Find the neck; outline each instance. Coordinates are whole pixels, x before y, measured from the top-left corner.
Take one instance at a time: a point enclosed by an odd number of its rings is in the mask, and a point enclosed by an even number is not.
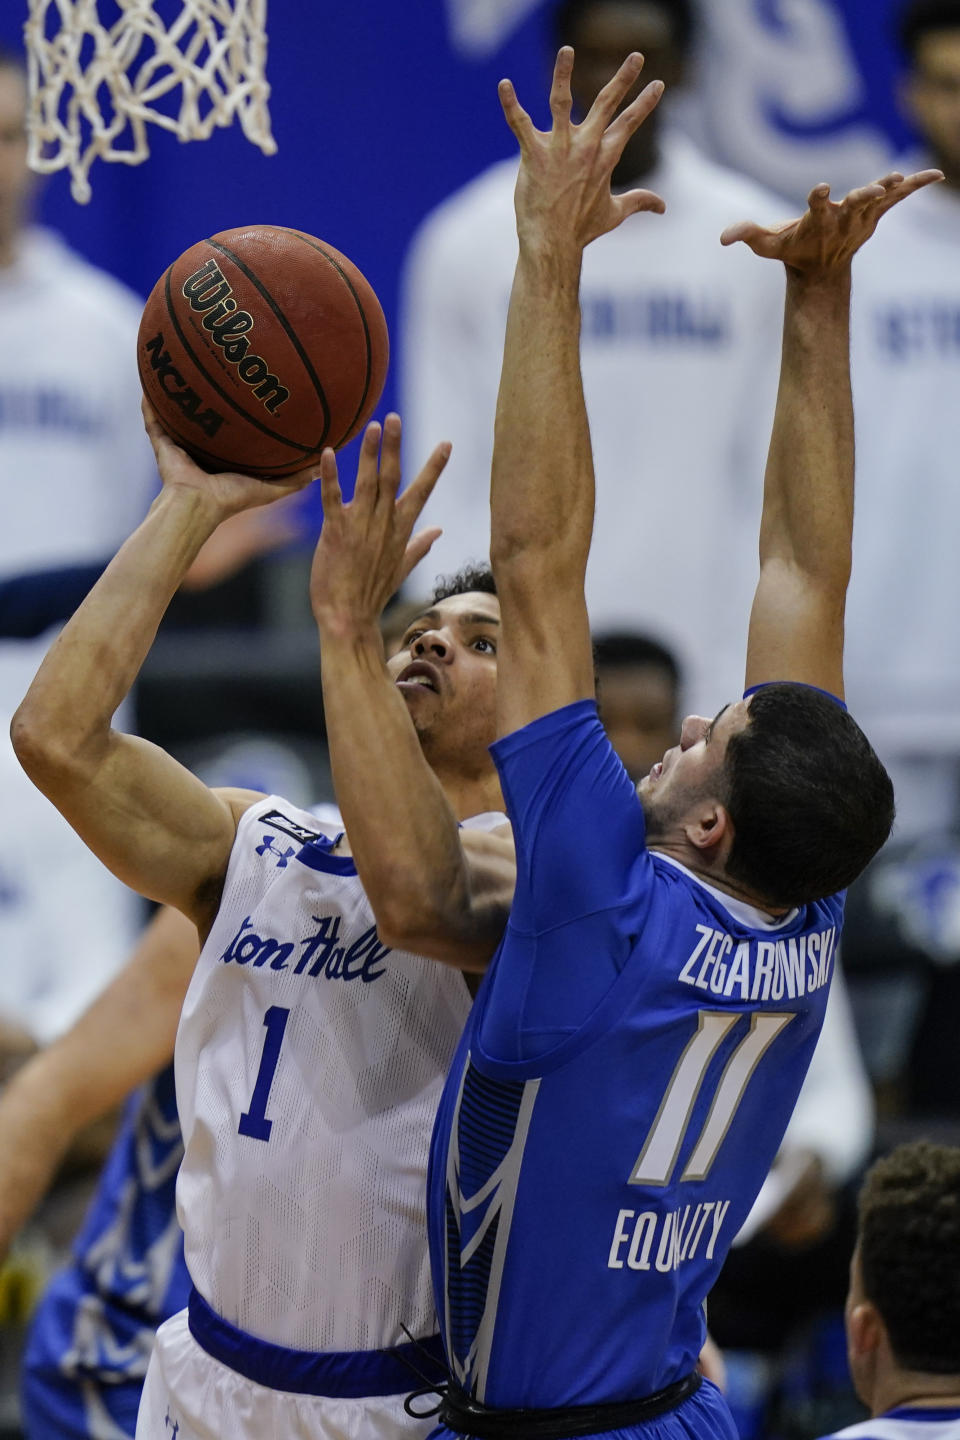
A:
[[[874,1419],[891,1410],[902,1407],[925,1408],[960,1408],[960,1377],[956,1374],[941,1375],[894,1368],[879,1377],[869,1404]]]
[[[491,766],[489,772],[474,776],[468,776],[454,770],[447,772],[436,766],[435,771],[458,822],[479,814],[504,810],[504,802],[496,773]]]
[[[647,847],[652,851],[664,854],[681,864],[699,879],[726,894],[765,913],[773,919],[779,919],[789,913],[789,907],[775,906],[752,890],[733,879],[721,868],[714,868],[704,862],[700,851],[683,841],[667,839],[649,842]]]

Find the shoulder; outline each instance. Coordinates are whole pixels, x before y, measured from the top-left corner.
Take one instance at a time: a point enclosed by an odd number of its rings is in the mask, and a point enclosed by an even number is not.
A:
[[[797,202],[763,186],[749,177],[718,162],[709,156],[684,134],[671,130],[665,140],[665,158],[668,174],[672,169],[684,188],[693,187],[704,207],[726,211],[731,208],[744,210],[741,218],[750,218],[762,223],[771,223],[794,216],[798,211]]]
[[[318,839],[332,839],[344,831],[336,805],[323,804],[307,809],[278,795],[239,789],[222,789],[217,792],[231,808],[239,827],[276,831],[302,846]]]
[[[143,300],[124,284],[68,247],[59,235],[43,229],[34,229],[28,233],[28,263],[32,272],[42,280],[45,287],[56,293],[58,305],[68,305],[82,321],[85,317],[97,325],[94,334],[112,330],[129,334],[137,330],[143,306]]]

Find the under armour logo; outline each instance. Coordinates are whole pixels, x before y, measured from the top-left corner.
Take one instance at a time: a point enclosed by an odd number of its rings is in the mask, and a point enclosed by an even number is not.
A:
[[[172,1440],[176,1440],[180,1428],[179,1421],[172,1421],[168,1407],[165,1419],[165,1428],[171,1430]]]
[[[282,852],[274,848],[275,837],[271,835],[265,835],[262,844],[256,847],[256,853],[261,856],[267,853],[277,858],[277,868],[286,868],[290,857],[296,853],[294,847],[290,847]]]

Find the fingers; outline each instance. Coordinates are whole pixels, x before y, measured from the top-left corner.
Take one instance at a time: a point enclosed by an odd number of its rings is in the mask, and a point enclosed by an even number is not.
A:
[[[425,556],[442,533],[440,527],[430,527],[420,532],[411,539],[406,546],[400,578],[400,583],[404,582],[413,570]]]
[[[523,150],[535,133],[535,128],[529,116],[519,103],[512,83],[508,78],[499,81],[498,94],[505,118]]]
[[[665,213],[666,207],[664,200],[654,192],[642,189],[638,189],[612,197],[614,205],[618,218],[618,223],[631,214],[643,212]]]
[[[354,494],[354,500],[371,508],[376,504],[379,483],[378,470],[379,451],[382,431],[379,422],[371,422],[365,429],[361,443]]]
[[[932,168],[911,174],[904,179],[904,183],[909,189],[911,193],[915,190],[934,183],[944,182],[945,178],[944,172],[940,169]]]
[[[736,222],[728,227],[721,233],[720,244],[727,246],[740,242],[746,243],[752,248],[761,243],[767,238],[767,231],[762,227],[751,221]]]
[[[813,213],[824,213],[829,209],[830,199],[830,185],[825,183],[820,183],[811,190],[807,199],[808,208]]]
[[[944,180],[943,172],[937,169],[928,169],[905,177],[895,173],[878,182],[884,189],[885,193],[880,207],[882,214],[918,190]]]
[[[643,88],[640,94],[613,122],[607,130],[607,138],[610,145],[615,147],[618,160],[629,139],[644,122],[656,107],[664,93],[665,87],[663,81],[655,80]]]
[[[887,193],[883,184],[879,183],[875,183],[859,187],[848,193],[842,202],[842,207],[848,211],[861,210],[879,200],[883,199]]]
[[[400,416],[392,411],[384,421],[379,473],[378,499],[383,499],[393,502],[399,490],[401,481],[401,451],[402,429]]]
[[[571,78],[573,69],[574,55],[572,47],[564,46],[559,51],[555,63],[549,101],[554,128],[561,129],[569,125],[572,106]]]
[[[449,459],[452,448],[449,442],[443,442],[436,447],[415,479],[397,502],[397,512],[412,530],[413,523],[424,507],[432,492]]]
[[[342,494],[339,483],[336,456],[332,448],[328,447],[321,454],[319,478],[323,511],[325,522],[337,518],[343,508]]]
[[[599,92],[586,118],[585,123],[597,122],[602,129],[607,129],[625,97],[636,82],[644,66],[644,56],[639,52],[632,52],[624,61],[615,74]],[[571,71],[573,53],[571,50]]]

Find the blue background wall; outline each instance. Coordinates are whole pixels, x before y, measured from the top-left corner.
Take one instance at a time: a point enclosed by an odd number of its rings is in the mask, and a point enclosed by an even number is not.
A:
[[[203,235],[251,221],[274,221],[316,233],[353,257],[380,294],[392,331],[396,321],[399,274],[405,247],[418,222],[440,199],[513,147],[496,99],[496,79],[509,72],[526,102],[544,94],[549,3],[524,0],[510,0],[357,0],[350,4],[313,0],[271,0],[268,16],[271,113],[279,153],[267,159],[244,139],[238,126],[218,132],[207,142],[182,145],[164,131],[153,129],[151,159],[140,168],[97,163],[92,170],[93,199],[86,208],[74,204],[64,172],[46,180],[40,204],[41,219],[62,231],[76,248],[145,294],[172,258]],[[888,29],[893,0],[807,0],[814,11],[836,10],[842,39],[862,77],[861,93],[852,109],[842,98],[799,123],[771,95],[762,110],[771,129],[816,146],[865,118],[895,146],[906,138],[890,92],[896,63]],[[782,0],[709,0],[712,15],[748,11],[751,24],[788,47],[794,40]],[[500,42],[470,53],[453,42],[454,24],[483,9],[505,15]],[[0,15],[0,39],[18,45],[25,0],[5,0]],[[396,370],[393,366],[381,409],[396,402]]]

